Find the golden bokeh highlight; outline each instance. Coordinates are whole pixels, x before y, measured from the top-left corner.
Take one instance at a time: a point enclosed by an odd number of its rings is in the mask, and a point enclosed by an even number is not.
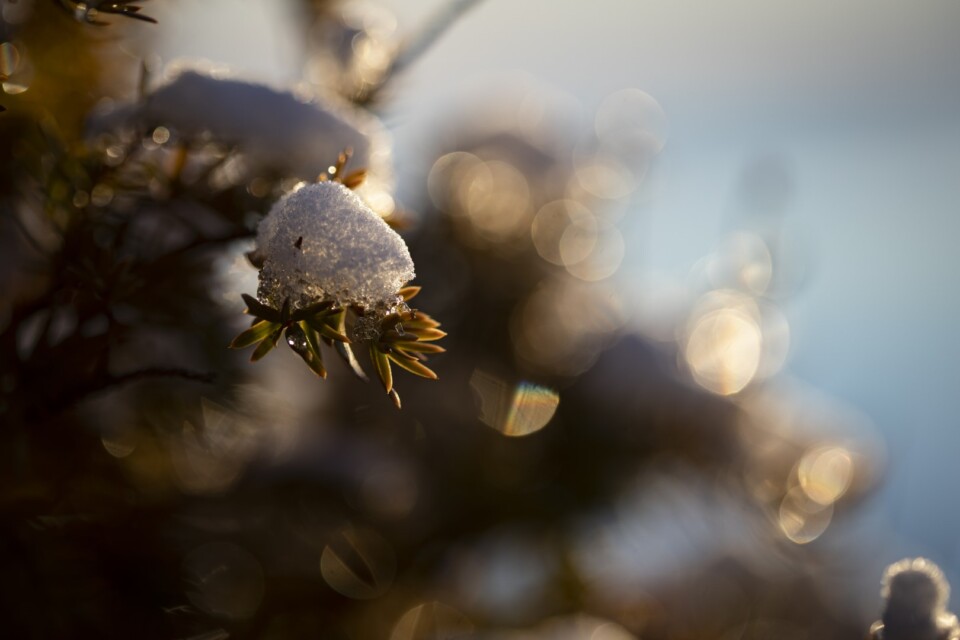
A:
[[[597,626],[590,635],[588,640],[637,640],[636,636],[631,633],[625,628],[619,624],[612,622],[604,622]]]
[[[474,155],[466,152],[453,152],[443,156],[435,162],[428,177],[428,191],[435,205],[465,225],[472,238],[491,244],[515,240],[528,234],[533,205],[530,187],[525,176],[510,163],[498,160],[485,161]]]
[[[575,172],[575,177],[580,188],[595,197],[607,200],[615,200],[629,196],[637,188],[637,181],[634,176],[626,166],[616,158],[608,155],[595,155],[580,163]]]
[[[812,542],[821,536],[827,529],[832,521],[834,509],[832,504],[824,505],[812,500],[801,487],[793,487],[783,498],[780,504],[778,516],[780,530],[789,540],[797,544],[806,544]]]
[[[101,435],[101,443],[105,450],[112,456],[120,459],[125,458],[132,454],[137,447],[139,439],[136,429],[132,428],[117,428]]]
[[[153,131],[151,137],[152,141],[158,145],[162,145],[166,143],[170,140],[171,134],[168,128],[161,126],[157,126]]]
[[[744,389],[753,379],[758,369],[762,352],[762,335],[755,319],[740,309],[724,308],[707,313],[696,320],[687,340],[684,356],[696,382],[709,391],[722,395],[732,395]]]
[[[360,186],[355,190],[369,206],[383,218],[388,219],[396,213],[396,202],[392,195],[393,187],[390,183],[375,176],[368,175]]]
[[[356,62],[355,67],[357,76],[366,84],[375,84],[381,79],[391,63],[393,55],[393,47],[389,47],[383,41],[367,37],[353,41],[352,46]]]
[[[547,387],[524,382],[512,386],[502,379],[478,369],[473,372],[470,382],[471,388],[477,393],[480,403],[480,421],[508,436],[517,437],[529,435],[543,429],[553,417],[559,405],[560,398],[557,392]]]
[[[0,43],[0,76],[8,78],[14,74],[19,66],[20,60],[20,55],[18,50],[14,44],[10,42]]]
[[[12,42],[2,42],[0,46],[0,80],[4,94],[15,95],[27,91],[29,87],[29,78],[32,74],[30,71],[31,67],[30,63],[25,63],[20,51]]]
[[[575,375],[588,369],[596,360],[601,350],[625,324],[625,314],[619,292],[614,287],[603,284],[589,284],[567,279],[548,279],[535,289],[531,295],[516,306],[511,321],[511,336],[515,353],[524,364],[538,372],[562,375]]]
[[[340,531],[323,549],[320,560],[320,571],[326,583],[333,589],[344,596],[355,599],[371,599],[382,595],[392,584],[396,568],[396,559],[392,548],[382,537],[370,530],[349,528]]]
[[[466,174],[463,181],[458,187],[458,199],[470,221],[479,234],[489,240],[503,240],[522,234],[528,222],[527,212],[530,206],[530,191],[525,176],[508,163],[497,160],[474,165]]]
[[[380,82],[392,63],[396,47],[394,40],[397,24],[395,16],[389,11],[373,3],[353,3],[343,6],[342,19],[347,27],[357,31],[350,43],[353,56],[351,70],[354,75],[365,84],[374,85]]]
[[[396,623],[388,640],[434,640],[459,638],[466,637],[474,632],[474,626],[464,614],[450,606],[440,602],[434,601],[416,605],[404,613]]]
[[[730,287],[745,291],[758,296],[767,293],[773,278],[773,258],[767,243],[757,232],[739,231],[727,236],[722,242],[720,250],[709,258],[707,265],[708,276],[715,287]]]
[[[177,486],[185,493],[199,495],[218,495],[227,492],[239,479],[251,458],[256,455],[258,443],[253,427],[244,417],[237,412],[204,398],[201,402],[202,416],[201,424],[197,425],[185,421],[181,432],[169,436],[168,441],[169,454]]]
[[[568,273],[578,279],[587,282],[595,282],[606,279],[614,275],[619,269],[625,255],[625,242],[621,233],[618,229],[612,227],[604,230],[599,235],[591,253],[584,259],[574,263],[565,264]]]
[[[529,180],[514,163],[501,160],[485,160],[471,153],[456,151],[442,156],[434,162],[427,179],[427,190],[434,205],[451,217],[463,239],[475,245],[503,252],[511,252],[530,243],[531,226],[540,195],[534,193]],[[544,241],[549,242],[551,225],[545,213],[542,233]],[[572,232],[566,243],[570,244],[573,237]],[[556,253],[560,249],[554,248],[551,252]]]
[[[105,207],[111,203],[115,195],[113,187],[105,183],[98,183],[93,188],[90,194],[90,201],[94,206],[101,207]]]
[[[385,8],[370,2],[343,3],[336,13],[331,12],[330,19],[319,24],[314,34],[313,41],[315,45],[314,54],[307,63],[305,77],[312,83],[322,86],[333,84],[345,96],[361,96],[368,90],[380,84],[393,63],[397,49],[397,20],[393,13]]]
[[[721,395],[732,395],[741,391],[753,382],[768,378],[781,370],[787,359],[790,343],[790,326],[782,312],[767,300],[737,289],[716,289],[705,294],[699,299],[690,313],[683,341],[683,357],[697,384],[714,393]],[[712,266],[709,262],[705,264],[708,274]]]
[[[622,151],[628,151],[633,155],[641,157],[659,153],[666,143],[668,135],[668,125],[666,113],[657,100],[648,93],[636,88],[628,88],[611,93],[605,97],[597,109],[594,119],[595,133],[602,145],[618,148],[628,146]]]
[[[455,151],[441,156],[433,164],[428,174],[427,183],[428,194],[434,206],[451,214],[456,214],[458,211],[452,210],[454,186],[461,181],[464,173],[475,163],[482,162],[479,158],[473,154],[461,151]]]
[[[587,258],[593,251],[597,243],[598,234],[596,218],[589,209],[575,201],[567,199],[553,201],[543,206],[534,218],[531,227],[531,234],[534,245],[539,255],[546,261],[559,266],[574,264]]]
[[[850,452],[843,447],[831,446],[816,448],[806,453],[797,465],[797,475],[800,486],[806,495],[815,502],[822,505],[830,505],[842,497],[847,491],[852,481],[854,472],[854,462]]]

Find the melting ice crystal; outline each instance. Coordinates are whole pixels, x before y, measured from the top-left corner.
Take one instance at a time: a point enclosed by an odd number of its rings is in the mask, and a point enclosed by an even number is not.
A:
[[[279,200],[259,225],[257,243],[264,260],[258,292],[260,300],[278,310],[289,297],[292,308],[298,308],[320,300],[333,300],[343,305],[355,305],[368,309],[388,309],[400,302],[396,292],[414,277],[414,266],[407,247],[402,238],[350,190],[337,182],[321,182],[303,187]]]

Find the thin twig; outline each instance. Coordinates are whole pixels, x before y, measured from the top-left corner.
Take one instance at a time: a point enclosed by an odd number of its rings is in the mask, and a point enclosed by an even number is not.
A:
[[[217,376],[211,372],[200,372],[188,369],[169,367],[149,367],[119,374],[105,374],[64,394],[53,405],[54,411],[62,410],[79,403],[90,396],[121,386],[146,379],[161,378],[174,378],[208,384],[212,384]]]
[[[450,4],[437,11],[407,44],[394,59],[379,85],[371,89],[359,98],[357,102],[362,105],[368,105],[374,102],[386,86],[415,62],[447,31],[465,14],[483,0],[453,0]]]
[[[243,229],[222,236],[212,237],[201,237],[182,246],[174,249],[158,257],[154,262],[158,263],[178,257],[195,249],[238,241],[251,239],[257,234],[254,230]]]
[[[115,386],[150,378],[177,378],[210,384],[214,382],[216,378],[215,374],[211,372],[201,372],[179,368],[153,367],[155,368],[146,368],[109,376],[106,383],[110,386]]]

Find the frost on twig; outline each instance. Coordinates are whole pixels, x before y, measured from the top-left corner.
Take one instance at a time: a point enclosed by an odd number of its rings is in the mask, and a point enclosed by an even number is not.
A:
[[[871,626],[870,637],[874,640],[957,640],[960,636],[960,626],[955,615],[946,610],[950,590],[949,585],[939,567],[929,560],[922,558],[908,558],[890,565],[884,573],[881,593],[885,601],[882,619]]]
[[[257,239],[258,249],[263,259],[258,296],[267,305],[279,309],[288,298],[294,310],[322,300],[334,301],[338,306],[354,306],[366,309],[390,309],[400,301],[396,292],[415,276],[413,262],[402,238],[352,192],[340,183],[328,181],[305,186],[280,200],[259,225]]]

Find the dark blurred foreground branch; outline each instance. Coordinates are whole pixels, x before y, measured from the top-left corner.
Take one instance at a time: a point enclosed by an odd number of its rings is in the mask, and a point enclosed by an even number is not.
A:
[[[106,374],[95,379],[64,394],[60,400],[54,408],[57,411],[61,411],[80,402],[93,395],[107,391],[131,383],[149,379],[166,378],[171,378],[197,382],[211,385],[216,379],[216,374],[209,372],[200,372],[187,369],[171,367],[151,367],[118,374]]]

